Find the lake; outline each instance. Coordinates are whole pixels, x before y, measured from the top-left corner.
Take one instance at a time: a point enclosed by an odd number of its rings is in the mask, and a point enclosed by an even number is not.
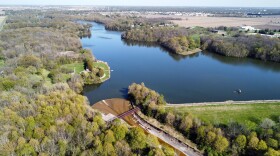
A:
[[[121,39],[121,32],[109,31],[105,30],[103,25],[92,22],[93,26],[91,29],[93,35],[89,38],[81,38],[83,48],[88,48],[92,50],[95,57],[100,60],[108,62],[112,70],[110,79],[104,83],[99,85],[91,85],[85,86],[83,93],[89,100],[91,105],[103,99],[127,97],[127,89],[130,84],[134,82],[139,83],[144,82],[146,86],[164,95],[165,99],[169,103],[211,102],[217,101],[236,100],[261,100],[280,99],[280,63],[265,62],[247,58],[234,58],[222,56],[208,52],[202,52],[189,56],[181,56],[170,53],[159,46],[151,44],[131,43],[127,43]],[[243,90],[241,94],[234,92],[239,89]]]

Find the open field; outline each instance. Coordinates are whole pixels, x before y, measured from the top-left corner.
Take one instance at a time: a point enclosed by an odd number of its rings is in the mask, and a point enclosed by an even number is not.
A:
[[[171,107],[167,107],[165,108],[169,111],[173,111],[177,113],[183,113],[185,114],[190,113],[197,117],[206,122],[209,122],[215,124],[227,124],[228,122],[235,121],[241,123],[243,123],[249,120],[258,123],[263,119],[266,118],[270,118],[276,121],[280,120],[279,119],[280,113],[280,103],[262,103],[260,104],[245,104],[239,105],[241,104],[223,105],[217,105],[195,106],[187,106],[189,107],[184,106],[180,107],[181,106]]]
[[[68,70],[73,70],[73,72],[75,68],[75,73],[79,73],[83,71],[84,70],[84,66],[83,63],[73,63],[71,64],[67,64],[60,66],[63,68],[70,69]]]
[[[262,28],[269,28],[271,27],[280,29],[280,16],[270,16],[254,18],[231,17],[217,17],[197,16],[185,16],[165,15],[148,15],[145,17],[151,18],[170,17],[177,18],[181,18],[181,20],[173,20],[171,21],[180,26],[185,27],[190,27],[197,26],[206,27],[231,26],[237,26],[248,25],[253,26],[257,28],[259,27]]]

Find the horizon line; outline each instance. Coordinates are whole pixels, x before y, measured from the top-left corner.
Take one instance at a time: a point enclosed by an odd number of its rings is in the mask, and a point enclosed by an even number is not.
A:
[[[107,7],[175,7],[179,8],[190,7],[200,7],[217,8],[280,8],[280,7],[270,6],[237,6],[195,6],[197,5],[191,6],[174,6],[176,5],[172,6],[158,5],[159,6],[153,5],[120,5],[90,5],[92,4],[86,5],[87,4],[83,5],[76,4],[78,5],[72,4],[62,4],[64,5],[56,4],[4,4],[0,4],[0,6],[84,6]]]

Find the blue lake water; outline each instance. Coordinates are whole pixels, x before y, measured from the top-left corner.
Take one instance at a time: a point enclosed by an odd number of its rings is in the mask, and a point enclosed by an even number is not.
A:
[[[280,99],[280,63],[265,62],[258,60],[243,58],[243,59],[226,57],[208,52],[203,52],[190,56],[181,56],[170,53],[159,46],[135,43],[127,43],[121,39],[121,33],[119,32],[105,30],[104,25],[93,23],[91,38],[82,38],[81,40],[84,48],[88,48],[92,50],[95,57],[100,60],[106,61],[112,69],[111,78],[103,84],[85,86],[83,94],[89,98],[91,105],[103,99],[114,98],[119,98],[126,97],[127,93],[127,87],[134,82],[139,83],[144,82],[146,86],[164,95],[168,103],[207,102],[233,100],[253,100]],[[241,89],[242,93],[238,94],[233,91]]]

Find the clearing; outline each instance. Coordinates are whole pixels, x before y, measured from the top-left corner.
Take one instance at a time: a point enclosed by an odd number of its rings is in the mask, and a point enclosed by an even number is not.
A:
[[[75,69],[75,73],[79,73],[83,71],[84,70],[84,66],[83,63],[74,63],[70,64],[66,64],[61,66],[61,68],[66,68],[64,69],[72,70],[74,73],[74,69]]]

